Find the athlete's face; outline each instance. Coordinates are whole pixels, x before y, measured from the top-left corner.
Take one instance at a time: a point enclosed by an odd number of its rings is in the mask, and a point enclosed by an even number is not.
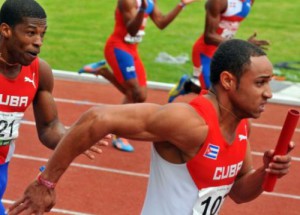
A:
[[[40,52],[40,49],[43,43],[44,36],[46,32],[47,26],[46,19],[34,18],[24,18],[22,23],[18,24],[13,27],[10,27],[10,33],[7,42],[7,61],[13,63],[19,63],[23,65],[29,65],[37,56]]]
[[[241,77],[240,82],[236,89],[233,93],[232,100],[234,102],[234,106],[236,110],[241,117],[254,118],[258,118],[265,109],[266,104],[268,99],[272,98],[272,94],[270,84],[273,74],[273,68],[271,63],[266,56],[261,56],[259,57],[251,57],[251,63],[244,74]]]

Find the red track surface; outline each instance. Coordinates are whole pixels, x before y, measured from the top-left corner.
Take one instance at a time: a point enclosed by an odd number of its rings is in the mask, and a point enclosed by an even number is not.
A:
[[[64,214],[136,215],[140,213],[147,185],[151,143],[132,141],[136,151],[132,153],[121,152],[110,146],[104,149],[104,153],[91,161],[82,155],[74,161],[77,166],[70,167],[57,186],[57,203],[55,207],[57,211],[49,214],[62,214],[64,210],[71,211]],[[269,195],[264,194],[250,203],[238,205],[227,199],[220,215],[252,215],[256,214],[271,215],[300,215],[300,182],[299,178],[300,166],[300,151],[297,147],[292,153],[295,159],[290,174],[277,182],[274,192]],[[26,186],[37,176],[39,167],[45,164],[45,160],[51,155],[51,151],[42,146],[37,139],[35,127],[26,123],[21,126],[20,137],[17,142],[15,155],[10,164],[8,188],[4,197],[7,207],[10,201],[14,201],[20,197]],[[123,96],[111,85],[105,84],[58,80],[56,80],[54,95],[57,100],[60,118],[66,125],[70,125],[78,118],[81,113],[92,106],[88,102],[119,104]],[[299,109],[299,107],[269,104],[266,111],[259,120],[255,120],[250,139],[252,143],[252,150],[258,154],[270,148],[274,148],[280,133],[280,129],[285,119],[288,109],[292,108]],[[168,97],[166,91],[154,90],[149,89],[148,102],[165,103]],[[253,159],[256,168],[262,163],[262,156],[254,154]],[[296,143],[300,144],[300,128],[299,123],[293,139]],[[27,121],[34,121],[31,107],[24,116]],[[193,96],[184,96],[176,101],[187,101]],[[71,100],[76,100],[73,104]],[[87,166],[78,166],[83,164]]]

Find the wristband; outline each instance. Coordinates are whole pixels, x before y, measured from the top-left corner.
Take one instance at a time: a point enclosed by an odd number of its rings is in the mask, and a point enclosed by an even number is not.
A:
[[[181,1],[180,2],[178,5],[179,7],[183,9],[186,5],[186,4]]]
[[[41,177],[41,174],[39,174],[37,178],[37,182],[41,185],[42,185],[48,188],[49,189],[54,189],[56,185],[56,183],[52,182],[49,181]]]
[[[41,166],[39,169],[40,173],[44,171],[45,169],[45,165]]]

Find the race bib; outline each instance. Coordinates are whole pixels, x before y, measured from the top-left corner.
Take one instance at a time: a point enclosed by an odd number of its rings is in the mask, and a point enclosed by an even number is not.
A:
[[[145,36],[145,31],[143,30],[139,30],[137,34],[135,35],[137,36],[132,36],[129,34],[126,35],[124,39],[125,41],[126,42],[131,44],[140,43],[142,41],[144,34]]]
[[[226,39],[232,39],[235,35],[237,31],[239,26],[239,22],[231,22],[223,20],[223,21],[220,22],[219,27],[224,30],[222,31],[221,36],[222,37]]]
[[[225,198],[229,192],[232,186],[232,183],[231,185],[227,185],[216,187],[211,187],[203,189],[198,192],[198,198],[193,208],[193,215],[216,215],[218,214],[222,204],[223,204]]]
[[[0,110],[0,145],[8,145],[11,141],[12,140],[17,138],[19,133],[19,131],[20,123],[24,115],[24,113],[22,112],[1,112]]]

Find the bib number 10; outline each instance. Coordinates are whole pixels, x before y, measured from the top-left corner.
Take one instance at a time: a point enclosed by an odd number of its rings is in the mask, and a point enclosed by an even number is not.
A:
[[[209,197],[201,203],[201,206],[204,206],[203,214],[201,215],[214,215],[218,214],[218,212],[220,208],[221,204],[223,200],[223,198],[222,196],[218,196],[217,198],[213,200],[212,197]]]

